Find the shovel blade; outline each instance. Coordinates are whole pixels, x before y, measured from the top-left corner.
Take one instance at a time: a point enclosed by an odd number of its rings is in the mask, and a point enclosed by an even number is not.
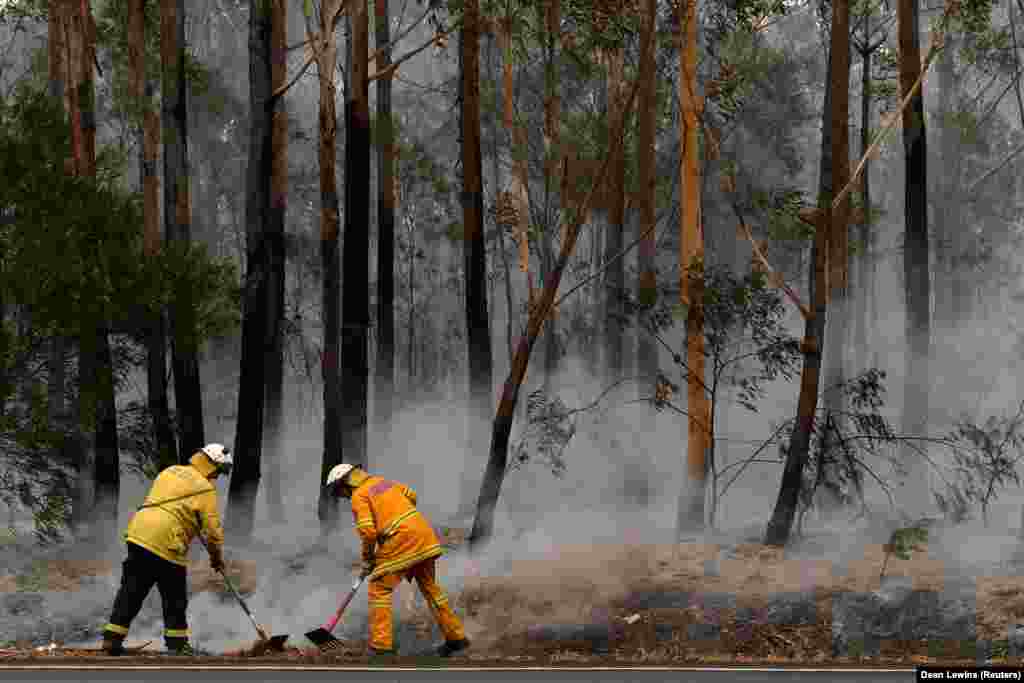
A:
[[[289,635],[276,635],[267,639],[260,639],[250,650],[250,655],[255,656],[261,656],[270,652],[284,652],[283,646]]]
[[[268,640],[267,645],[268,649],[279,651],[283,651],[285,642],[289,639],[289,635],[274,635]]]
[[[306,633],[305,636],[323,651],[334,649],[340,646],[342,642],[325,629],[321,627]]]

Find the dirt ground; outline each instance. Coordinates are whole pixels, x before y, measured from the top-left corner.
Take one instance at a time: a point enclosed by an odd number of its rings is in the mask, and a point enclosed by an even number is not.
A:
[[[839,577],[828,560],[787,559],[783,551],[752,543],[733,547],[730,559],[720,559],[718,545],[560,546],[557,555],[512,564],[500,577],[467,576],[461,589],[449,596],[474,642],[471,651],[449,660],[397,657],[394,664],[573,666],[593,665],[802,664],[908,666],[921,663],[974,664],[976,654],[962,642],[883,640],[875,656],[833,656],[832,597],[839,591],[877,592],[884,553],[882,546],[868,546],[862,559],[850,563]],[[1005,642],[1007,627],[1024,618],[1024,576],[977,578],[977,640],[992,641],[991,662],[1017,664]],[[299,634],[294,634],[287,652],[255,657],[243,650],[195,658],[205,664],[248,661],[365,664],[365,642],[353,641],[328,655],[321,654]],[[813,595],[817,621],[807,624],[737,623],[738,610],[764,610],[770,596],[781,593]],[[928,557],[926,550],[916,552],[908,561],[890,557],[885,575],[907,577],[915,590],[941,591],[944,574],[941,563]],[[102,656],[96,650],[33,649],[17,643],[0,651],[0,662],[77,659]],[[82,575],[116,572],[118,568],[100,563],[56,563],[45,572],[47,584],[70,591]],[[403,622],[429,633],[433,622],[425,606],[404,583],[395,606]],[[735,604],[725,608],[696,603],[659,605],[656,596],[695,593],[733,593]],[[222,590],[220,582],[207,568],[197,565],[190,571],[193,591]],[[235,560],[228,569],[247,591],[256,585],[255,563]],[[164,659],[159,641],[118,662]],[[0,593],[19,589],[19,578],[0,575]],[[717,572],[705,570],[718,557]]]

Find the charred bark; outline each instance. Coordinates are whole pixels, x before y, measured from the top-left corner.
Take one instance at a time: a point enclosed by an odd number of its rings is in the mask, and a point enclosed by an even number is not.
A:
[[[365,4],[356,3],[350,7],[352,26],[352,77],[346,92],[345,189],[345,224],[343,265],[341,358],[342,400],[341,416],[342,430],[342,451],[345,462],[362,467],[367,465],[369,278],[369,239],[370,122],[368,102],[368,12]]]
[[[390,447],[391,422],[394,410],[395,372],[395,323],[394,312],[395,290],[395,190],[394,131],[391,106],[392,80],[389,75],[377,80],[377,121],[380,132],[377,149],[378,179],[377,208],[378,224],[377,273],[377,342],[375,372],[375,430],[386,453]],[[387,69],[391,63],[390,34],[390,17],[388,0],[375,0],[376,40],[381,52],[378,63],[378,71]]]
[[[267,254],[266,306],[265,413],[264,445],[268,457],[269,474],[267,482],[268,513],[273,523],[284,523],[285,517],[282,495],[284,419],[284,335],[286,260],[284,248],[288,166],[287,153],[287,112],[282,98],[273,101],[277,105],[272,115],[271,193],[265,242]],[[283,0],[274,0],[271,9],[271,89],[274,93],[287,84],[287,3]]]
[[[464,241],[463,246],[463,267],[469,368],[468,375],[467,407],[469,456],[463,470],[460,489],[460,513],[469,514],[473,508],[470,490],[475,478],[467,476],[486,444],[487,424],[492,408],[492,381],[493,363],[487,295],[486,246],[484,233],[480,103],[480,70],[479,65],[480,9],[478,0],[468,0],[464,5],[464,21],[460,34],[461,90],[462,100],[461,125]]]
[[[902,115],[905,162],[905,226],[904,273],[906,293],[906,333],[908,357],[904,388],[903,423],[905,434],[924,435],[928,424],[931,341],[929,254],[927,188],[927,151],[924,112],[924,86],[923,82]],[[900,56],[900,93],[906,98],[921,72],[919,13],[919,0],[898,0],[897,14]],[[924,514],[929,503],[928,473],[923,458],[915,451],[906,448],[903,455],[909,466],[907,503],[912,515]]]
[[[784,546],[787,542],[794,522],[812,437],[818,400],[829,291],[827,254],[835,253],[833,239],[848,229],[849,203],[848,195],[836,210],[832,210],[833,195],[845,187],[849,176],[848,145],[848,115],[850,52],[849,31],[849,6],[847,0],[835,0],[832,7],[832,21],[827,73],[828,88],[824,107],[819,202],[822,212],[816,227],[812,256],[812,271],[809,275],[809,293],[814,313],[805,321],[805,335],[801,346],[804,356],[797,416],[791,435],[779,493],[765,536],[765,545]],[[832,285],[845,286],[845,282],[841,281]]]
[[[324,336],[322,358],[324,425],[324,449],[321,461],[321,482],[325,481],[329,470],[342,461],[342,389],[339,365],[340,345],[340,309],[339,208],[335,175],[336,157],[337,117],[335,105],[336,89],[333,78],[336,59],[335,27],[330,22],[330,9],[337,5],[337,0],[322,4],[320,30],[323,46],[317,58],[319,90],[319,121],[318,136],[321,210],[320,229],[323,276],[322,295],[322,313]],[[340,521],[340,510],[337,500],[321,489],[318,501],[318,515],[322,535],[326,537],[336,529]]]
[[[230,534],[244,544],[250,539],[253,529],[255,502],[261,476],[262,440],[263,435],[266,349],[268,260],[265,241],[270,209],[273,123],[272,118],[272,62],[270,5],[263,0],[251,0],[250,5],[249,40],[250,58],[249,76],[251,109],[249,155],[246,178],[246,270],[244,278],[241,365],[235,442],[236,461],[229,488],[227,521]]]

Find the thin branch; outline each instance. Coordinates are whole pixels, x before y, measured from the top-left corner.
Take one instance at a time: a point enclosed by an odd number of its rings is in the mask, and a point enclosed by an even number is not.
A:
[[[761,251],[755,240],[749,227],[746,223],[738,206],[733,202],[733,208],[740,222],[740,225],[753,248],[754,252],[758,259],[767,270],[771,274],[775,276],[780,284],[779,285],[799,309],[805,320],[811,319],[814,315],[812,311],[800,301],[799,297],[785,281],[783,276],[774,269]],[[821,225],[816,229],[824,229]]]
[[[440,39],[447,36],[448,32],[441,32],[431,38],[428,42],[404,55],[393,62],[385,69],[375,72],[372,76],[368,77],[367,82],[371,82],[377,79],[388,77],[398,69],[403,63],[416,56],[431,46],[439,44]]]
[[[943,44],[942,32],[935,32],[932,37],[931,46],[922,64],[919,76],[902,101],[898,110],[892,114],[889,121],[882,128],[871,145],[864,153],[858,165],[845,186],[832,202],[832,211],[837,210],[856,184],[867,162],[894,127],[901,114],[920,90],[924,78],[932,62]],[[948,0],[943,15],[943,20],[948,16],[954,4],[953,0]]]
[[[742,463],[742,467],[723,487],[719,495],[719,500],[723,499],[725,494],[731,486],[742,473],[762,451],[775,441],[781,431],[791,424],[792,420],[782,422],[768,439],[763,442],[754,452],[748,460]],[[722,474],[733,465],[722,468]],[[779,461],[768,461],[771,462],[781,462]],[[736,465],[741,463],[733,463]]]
[[[706,392],[710,393],[710,389],[705,383],[702,378],[694,374],[689,368],[682,354],[677,353],[661,336],[656,333],[651,333],[655,340],[663,346],[673,357],[673,362],[682,367],[686,371],[687,379],[694,378]]]
[[[1024,143],[1009,153],[999,164],[988,171],[980,178],[973,183],[967,190],[967,194],[973,194],[981,184],[1000,171],[1012,160],[1024,150]],[[972,197],[972,202],[976,199]]]
[[[423,22],[426,17],[430,15],[433,10],[428,10],[422,14],[419,18],[408,26],[404,31],[393,37],[388,44],[380,46],[369,56],[368,61],[373,61],[382,55],[385,50],[392,49],[403,39],[413,31],[418,26]]]

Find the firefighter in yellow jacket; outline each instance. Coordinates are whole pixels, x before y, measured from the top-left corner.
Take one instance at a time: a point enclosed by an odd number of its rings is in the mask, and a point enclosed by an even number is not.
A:
[[[339,464],[329,472],[326,485],[334,495],[351,499],[356,530],[362,542],[363,575],[368,577],[370,654],[387,656],[393,654],[392,609],[393,592],[403,579],[415,580],[445,638],[445,642],[437,651],[440,656],[447,657],[470,646],[463,627],[450,606],[444,592],[436,580],[436,559],[444,552],[428,520],[415,508],[417,494],[408,486],[368,474],[361,469],[348,464]]]
[[[165,469],[157,476],[143,504],[132,518],[124,534],[128,556],[123,565],[121,584],[114,603],[109,623],[104,628],[103,650],[112,655],[124,654],[123,641],[154,584],[158,587],[162,599],[165,643],[170,653],[192,655],[186,616],[188,598],[187,585],[187,554],[191,543],[197,534],[205,534],[212,569],[219,572],[224,568],[223,553],[224,531],[219,517],[217,493],[213,482],[220,474],[229,475],[232,465],[232,455],[222,444],[209,444],[193,455],[188,465],[172,466]]]

